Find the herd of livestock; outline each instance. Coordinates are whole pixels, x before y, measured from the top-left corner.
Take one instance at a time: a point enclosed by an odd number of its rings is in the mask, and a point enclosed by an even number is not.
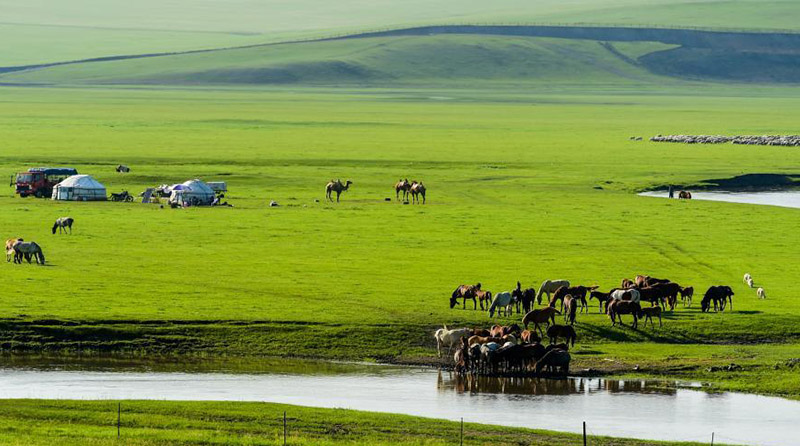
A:
[[[657,142],[668,142],[690,144],[713,144],[730,143],[744,145],[792,146],[800,146],[800,135],[737,135],[733,136],[717,135],[657,135],[650,138],[650,141]]]
[[[603,292],[598,290],[598,286],[573,285],[567,280],[546,280],[538,288],[523,289],[519,281],[514,291],[493,294],[478,283],[474,285],[459,285],[450,296],[450,309],[455,308],[460,302],[463,309],[467,309],[467,302],[471,300],[475,311],[479,307],[490,316],[524,314],[521,320],[522,327],[516,324],[508,326],[496,325],[489,329],[477,328],[438,329],[434,335],[440,357],[445,346],[450,353],[455,347],[454,362],[459,373],[489,374],[567,373],[569,369],[569,345],[574,346],[578,334],[573,327],[579,313],[589,313],[589,300],[597,300],[599,313],[607,314],[613,326],[623,324],[622,315],[632,316],[631,328],[637,329],[640,318],[654,326],[656,318],[662,326],[661,312],[674,310],[680,297],[684,307],[691,306],[695,288],[691,286],[682,286],[668,279],[661,279],[638,274],[634,279],[623,279],[619,287]],[[700,303],[702,312],[732,310],[734,293],[730,286],[718,285],[707,288]],[[546,336],[550,344],[544,347],[540,342],[545,336],[542,325],[546,326]],[[754,288],[752,277],[745,273],[744,282]],[[765,298],[763,288],[758,288],[758,298]],[[555,323],[557,315],[564,319],[563,325]],[[545,296],[547,305],[541,306]],[[556,344],[561,337],[564,344]],[[535,303],[542,307],[534,309]]]

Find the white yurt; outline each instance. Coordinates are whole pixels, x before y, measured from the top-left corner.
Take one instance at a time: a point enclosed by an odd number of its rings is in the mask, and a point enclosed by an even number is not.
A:
[[[204,182],[198,179],[195,179],[171,186],[170,203],[182,204],[187,203],[191,205],[210,205],[214,201],[215,193],[213,189]]]
[[[74,175],[68,177],[59,183],[53,188],[52,197],[53,200],[91,201],[101,201],[107,199],[105,186],[89,175]]]

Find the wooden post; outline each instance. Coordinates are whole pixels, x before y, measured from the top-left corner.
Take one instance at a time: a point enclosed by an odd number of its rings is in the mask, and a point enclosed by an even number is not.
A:
[[[120,438],[120,434],[121,418],[121,403],[122,402],[118,403],[118,410],[117,429],[117,437]]]
[[[463,417],[461,418],[460,435],[460,445],[463,446],[463,440],[464,428],[464,424]]]
[[[714,432],[712,432],[711,445],[712,446],[714,445]]]
[[[286,411],[284,411],[283,416],[283,445],[286,446],[287,442],[287,422]]]
[[[587,446],[587,440],[586,427],[586,423],[587,422],[583,421],[583,445],[586,446]]]

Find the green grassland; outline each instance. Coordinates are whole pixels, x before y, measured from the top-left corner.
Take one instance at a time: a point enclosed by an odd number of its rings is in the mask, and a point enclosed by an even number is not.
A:
[[[478,0],[446,0],[433,3],[420,0],[400,2],[385,0],[374,1],[352,0],[326,2],[318,0],[278,1],[235,0],[217,1],[175,0],[169,2],[145,0],[135,2],[87,0],[77,0],[68,3],[54,0],[40,0],[21,3],[6,0],[0,3],[3,13],[0,38],[7,46],[0,56],[1,66],[19,65],[136,53],[145,53],[232,46],[358,32],[368,29],[436,24],[469,23],[584,23],[644,26],[669,26],[747,29],[799,29],[795,19],[800,13],[800,5],[792,0],[579,0],[566,3],[559,0],[507,0],[500,3],[490,3]]]
[[[0,346],[7,351],[59,351],[257,356],[268,355],[435,363],[432,331],[441,324],[474,326],[517,321],[519,316],[490,320],[484,312],[447,308],[448,297],[457,284],[480,282],[495,292],[556,277],[606,289],[639,272],[669,278],[702,291],[711,284],[729,284],[735,289],[734,313],[701,314],[697,305],[666,314],[663,328],[616,328],[601,314],[579,315],[575,371],[588,366],[606,372],[710,381],[715,387],[798,396],[798,374],[785,361],[799,356],[800,303],[794,298],[796,209],[697,201],[683,202],[635,196],[635,190],[671,183],[688,184],[749,173],[797,173],[798,151],[786,147],[688,146],[629,141],[628,136],[664,133],[793,133],[799,97],[796,89],[768,87],[629,87],[607,85],[549,88],[542,84],[525,89],[388,89],[323,91],[314,89],[4,88],[0,100],[0,165],[7,176],[33,165],[72,165],[104,182],[111,192],[126,189],[136,193],[147,187],[196,177],[229,182],[231,208],[162,209],[155,205],[104,203],[65,203],[12,197],[11,187],[0,198],[0,225],[7,237],[22,236],[42,244],[49,266],[4,265]],[[421,207],[384,201],[399,177],[425,180],[429,203]],[[323,203],[323,186],[331,178],[352,179],[355,184],[338,205]],[[50,235],[52,220],[65,214],[76,218],[75,235]],[[740,282],[748,271],[770,296],[762,302]],[[706,367],[734,362],[745,366],[742,372],[706,372]],[[116,163],[130,164],[131,175],[113,173]]]
[[[72,401],[4,400],[0,402],[0,442],[11,445],[50,445],[56,441],[63,445],[217,445],[270,445],[283,444],[283,412],[287,413],[287,445],[418,445],[433,446],[459,444],[460,424],[452,422],[391,414],[383,414],[337,409],[318,409],[266,403],[241,403],[138,401],[125,401],[122,405],[121,437],[117,438],[117,404],[109,401]],[[464,427],[464,444],[476,445],[516,444],[529,446],[546,445],[583,445],[580,435],[466,423]],[[691,445],[700,443],[676,443],[589,436],[591,445],[626,446],[649,445]]]

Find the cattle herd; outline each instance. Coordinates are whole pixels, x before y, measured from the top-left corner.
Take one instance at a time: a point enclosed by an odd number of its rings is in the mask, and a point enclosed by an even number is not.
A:
[[[498,293],[494,296],[479,283],[472,285],[461,285],[450,295],[450,309],[461,303],[462,309],[467,309],[467,301],[472,301],[474,311],[480,305],[481,310],[488,311],[490,317],[502,313],[507,316],[524,313],[520,325],[514,324],[507,326],[495,325],[490,328],[463,328],[449,329],[445,326],[434,333],[440,355],[444,347],[449,354],[455,349],[453,357],[456,371],[462,373],[489,375],[517,375],[550,373],[565,374],[569,371],[569,347],[574,346],[577,336],[574,325],[579,313],[589,313],[589,300],[597,300],[599,313],[607,314],[613,326],[623,324],[622,315],[630,315],[632,319],[631,328],[638,329],[638,320],[643,319],[646,328],[648,321],[654,329],[656,318],[662,327],[662,312],[675,310],[679,297],[685,307],[691,307],[694,287],[682,286],[668,279],[662,279],[638,274],[634,279],[623,279],[619,287],[603,292],[597,286],[573,285],[567,280],[546,280],[540,286],[538,292],[533,288],[523,289],[519,281],[514,291]],[[729,285],[709,286],[701,301],[701,312],[732,310],[734,293]],[[535,303],[540,305],[546,295],[546,305],[534,309]],[[556,315],[563,319],[563,325],[556,324]],[[546,333],[547,346],[540,344]],[[560,338],[565,342],[558,344]]]
[[[792,146],[800,146],[800,135],[737,135],[733,136],[717,135],[657,135],[650,138],[650,141],[657,142],[667,142],[691,144],[714,144],[729,143],[744,145]]]

